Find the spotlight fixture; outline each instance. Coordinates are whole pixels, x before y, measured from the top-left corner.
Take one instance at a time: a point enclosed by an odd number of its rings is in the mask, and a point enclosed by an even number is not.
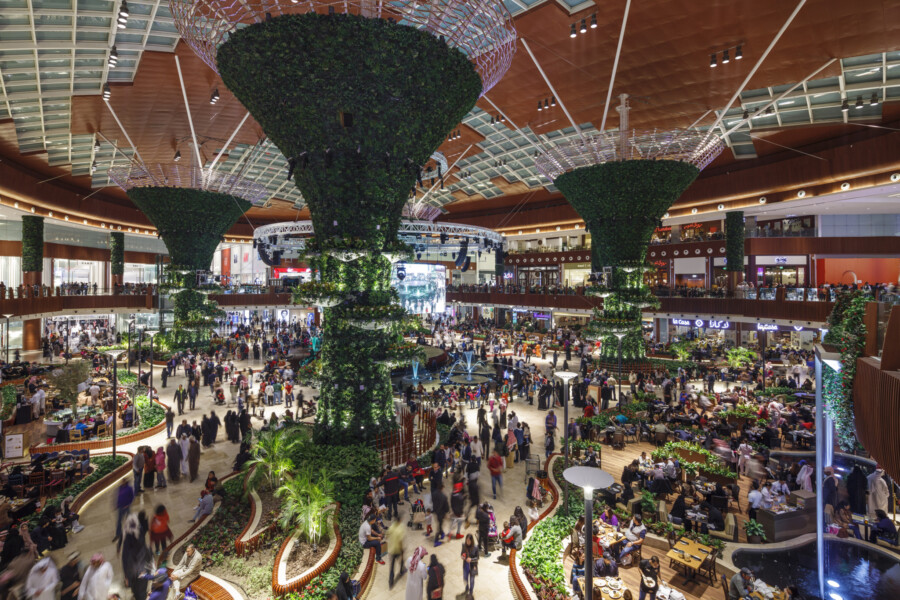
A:
[[[596,29],[598,26],[596,13],[595,13],[591,15],[590,29]]]
[[[128,18],[130,15],[128,10],[127,1],[123,0],[121,4],[120,8],[118,12],[118,16]]]
[[[108,83],[104,83],[103,87],[102,98],[105,100],[109,100],[111,96],[111,91],[110,87]]]
[[[899,181],[900,181],[900,173],[892,173],[890,177],[890,181],[895,183]]]
[[[710,68],[713,68],[717,67],[717,58],[715,53],[713,53],[712,55],[711,53],[710,64]]]
[[[735,54],[735,60],[741,60],[743,57],[742,51],[742,47],[743,46],[739,45],[736,47]]]
[[[583,34],[587,32],[587,28],[586,19],[582,19],[581,21],[580,32],[581,33]]]
[[[668,219],[670,217],[670,213],[668,212],[666,212],[663,216],[664,219]]]
[[[697,214],[698,210],[697,208],[692,208],[691,210],[691,214]]]
[[[181,157],[180,150],[176,150],[176,152],[173,158],[173,161],[176,162],[180,161]]]
[[[101,148],[100,142],[99,141],[95,141],[93,148],[94,152],[99,152]]]
[[[877,92],[873,92],[870,99],[870,106],[877,106],[879,103],[878,95]]]
[[[212,94],[210,98],[210,104],[213,105],[217,103],[220,97],[217,88],[216,88]]]
[[[855,107],[857,109],[862,109],[864,105],[863,103],[863,99],[861,95],[858,95],[856,100]]]
[[[117,49],[114,44],[110,50],[108,60],[108,64],[109,68],[116,68],[118,61],[118,54]]]
[[[543,110],[542,107],[542,102],[539,100],[537,104],[538,104],[538,108],[537,109],[539,112]]]
[[[762,204],[766,204],[767,200],[768,199],[764,196],[759,198],[759,203]]]
[[[577,37],[576,26],[574,23],[571,26],[570,34],[570,38],[573,38]]]
[[[797,197],[800,198],[802,198],[806,196],[806,194],[805,190],[799,190],[797,193]]]
[[[722,65],[730,63],[729,50],[726,49],[723,53],[722,60]]]
[[[90,170],[92,174],[97,171],[97,164],[96,160],[94,160],[91,165]]]
[[[849,111],[849,103],[847,99],[846,98],[842,101],[841,109],[844,113]]]
[[[774,112],[774,107],[772,106],[768,106],[765,111],[766,114],[773,114]]]
[[[724,210],[725,206],[726,205],[719,203],[717,209],[720,211]]]
[[[850,189],[851,186],[849,182],[843,182],[840,187],[842,191],[846,191]]]
[[[749,112],[746,108],[743,112],[742,117],[743,120],[748,120],[749,118]]]
[[[544,108],[545,110],[549,110],[550,106],[548,101],[545,98],[544,103]]]
[[[550,101],[550,105],[551,107],[555,107],[556,105],[555,97],[553,96],[551,96]]]

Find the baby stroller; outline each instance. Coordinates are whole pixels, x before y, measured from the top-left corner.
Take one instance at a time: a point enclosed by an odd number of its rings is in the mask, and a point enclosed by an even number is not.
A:
[[[530,477],[526,486],[526,497],[532,505],[539,507],[543,507],[544,502],[548,492],[541,485],[540,480],[534,477]]]
[[[414,501],[416,502],[411,503],[411,508],[410,517],[407,526],[422,531],[425,520],[426,513],[424,504],[421,498]]]
[[[492,505],[488,504],[487,512],[490,518],[490,523],[489,527],[487,544],[490,551],[499,548],[499,532],[496,523],[495,512]]]

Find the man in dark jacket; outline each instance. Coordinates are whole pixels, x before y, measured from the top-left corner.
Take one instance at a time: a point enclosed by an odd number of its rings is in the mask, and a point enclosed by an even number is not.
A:
[[[446,496],[442,490],[442,484],[436,483],[431,492],[432,500],[433,514],[435,525],[435,538],[434,547],[440,546],[445,535],[443,529],[443,521],[449,511],[449,504]]]
[[[488,503],[484,503],[476,509],[476,513],[475,515],[478,526],[478,545],[484,552],[483,557],[490,557],[488,542],[488,538],[490,523],[490,516],[488,512],[489,507]]]
[[[385,475],[381,482],[384,493],[384,502],[387,509],[387,518],[399,518],[398,504],[399,498],[399,475],[395,470],[391,469]]]
[[[657,556],[653,556],[649,559],[641,560],[639,566],[641,574],[640,591],[639,598],[649,597],[651,600],[655,600],[659,588],[660,570],[659,560]]]
[[[188,393],[184,390],[183,385],[179,384],[179,386],[175,393],[174,398],[175,402],[177,403],[179,416],[184,414],[185,401]]]

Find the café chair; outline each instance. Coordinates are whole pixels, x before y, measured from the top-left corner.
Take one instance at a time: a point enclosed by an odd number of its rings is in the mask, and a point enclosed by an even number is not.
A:
[[[728,496],[729,505],[733,502],[735,506],[739,512],[741,511],[740,500],[740,488],[739,484],[735,483],[727,486],[726,490],[730,492]]]
[[[637,426],[633,425],[626,428],[625,436],[631,438],[634,442],[638,442],[638,430]]]
[[[50,474],[50,480],[44,485],[45,491],[48,495],[52,493],[52,490],[59,489],[60,491],[65,487],[66,481],[65,472],[61,470],[53,470]]]
[[[679,536],[677,532],[673,530],[667,534],[667,540],[670,552],[674,548],[677,542]],[[675,561],[674,559],[670,558],[670,568],[677,571],[679,568],[680,564]]]
[[[17,473],[13,474],[10,474],[8,480],[9,485],[14,491],[18,497],[24,497],[25,481],[24,475],[21,473]]]
[[[38,472],[29,474],[28,479],[28,487],[37,487],[40,491],[44,486],[45,478],[44,480],[45,472]],[[40,494],[43,495],[43,493]]]
[[[710,498],[710,504],[714,507],[720,510],[723,514],[728,512],[729,506],[729,501],[727,496],[712,495]]]
[[[625,446],[625,433],[618,432],[613,434],[612,439],[612,444],[611,444],[614,449],[624,450]]]
[[[78,429],[69,430],[69,438],[70,442],[79,442],[83,440],[82,431]]]
[[[656,445],[661,446],[666,444],[668,440],[668,432],[658,431],[660,432],[655,432],[654,439]]]
[[[720,580],[724,595],[724,600],[730,600],[729,589],[729,584],[728,580],[724,574],[722,574]]]
[[[107,425],[104,423],[97,426],[97,435],[98,437],[102,437],[108,435],[108,430]]]
[[[706,574],[709,578],[711,585],[714,585],[718,577],[716,565],[717,551],[714,547],[713,549],[701,565],[698,570],[702,574]]]

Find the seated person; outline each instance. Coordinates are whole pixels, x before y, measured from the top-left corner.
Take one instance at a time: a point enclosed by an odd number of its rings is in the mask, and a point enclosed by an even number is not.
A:
[[[626,539],[618,558],[618,562],[622,563],[629,554],[642,545],[646,536],[646,528],[642,523],[642,516],[635,514],[632,518],[627,527],[623,532]]]
[[[580,549],[576,548],[572,553],[573,563],[570,581],[573,588],[577,594],[581,594],[580,585],[577,578],[583,577],[585,573],[584,564],[584,552]]]
[[[505,556],[507,548],[521,550],[522,542],[522,532],[521,528],[517,522],[513,522],[511,526],[509,522],[504,522],[501,536],[502,556]]]
[[[618,566],[612,559],[611,554],[607,552],[595,561],[593,571],[593,577],[618,577]]]
[[[897,530],[894,523],[882,509],[875,509],[876,521],[873,525],[869,537],[869,541],[876,544],[879,537],[886,538],[892,540],[896,540],[897,534]]]
[[[617,516],[615,515],[611,506],[607,505],[604,511],[601,513],[600,518],[601,521],[613,527],[618,527],[619,522]]]
[[[700,504],[700,509],[707,513],[708,519],[707,525],[708,529],[718,531],[724,531],[725,527],[724,522],[724,518],[720,510],[707,501],[705,501]]]

